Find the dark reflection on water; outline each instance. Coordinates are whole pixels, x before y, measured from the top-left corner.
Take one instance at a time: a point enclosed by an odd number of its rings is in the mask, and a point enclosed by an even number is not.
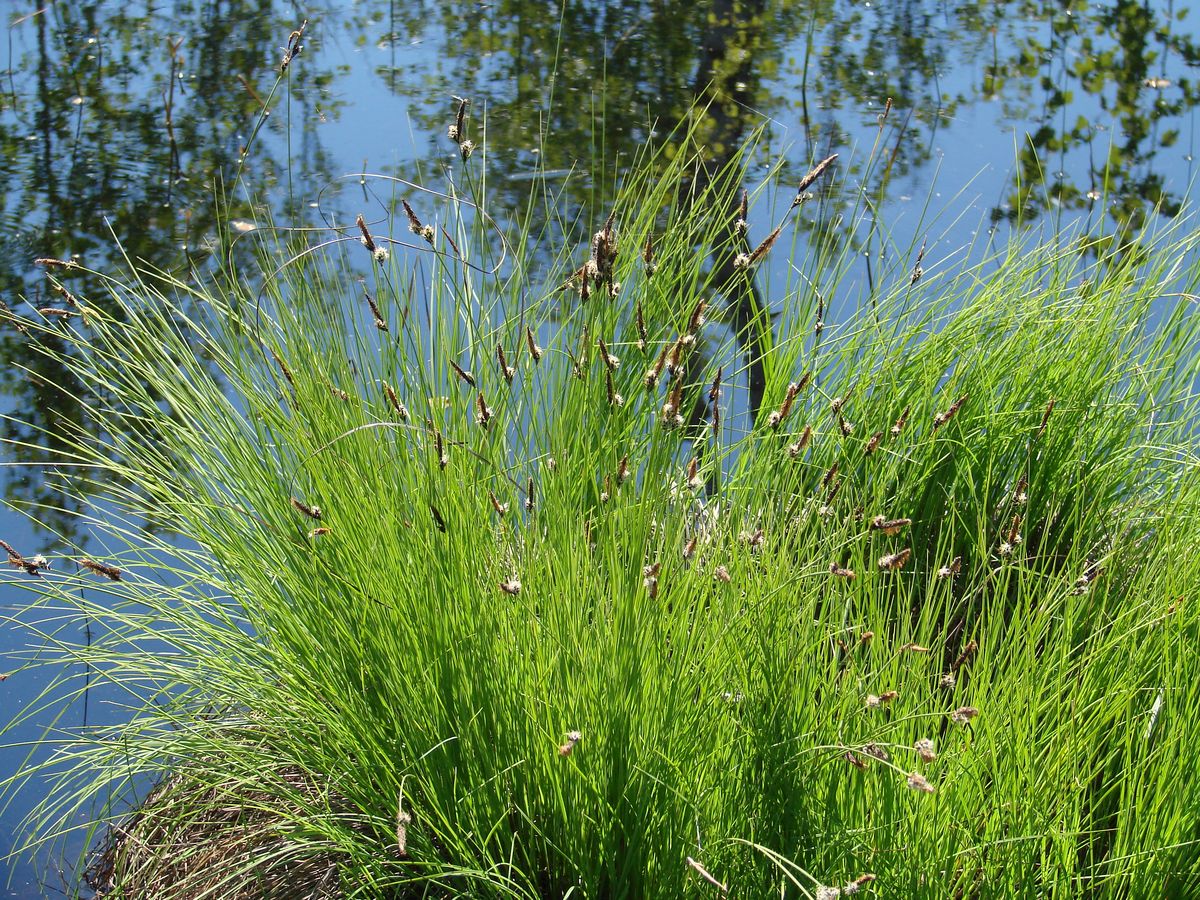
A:
[[[346,172],[384,172],[435,185],[454,156],[445,136],[457,95],[472,97],[471,135],[486,146],[492,212],[499,218],[526,213],[534,170],[583,173],[568,180],[554,217],[561,242],[584,241],[605,213],[613,185],[644,142],[668,134],[700,101],[708,178],[756,128],[765,127],[765,149],[785,153],[784,178],[792,183],[827,151],[842,152],[839,166],[880,200],[879,215],[893,242],[864,245],[877,261],[926,237],[925,204],[964,224],[928,234],[932,261],[970,243],[973,230],[1058,226],[1082,217],[1124,242],[1159,211],[1173,214],[1190,198],[1199,48],[1195,14],[1174,2],[829,2],[647,0],[643,2],[408,2],[310,5],[305,11],[273,0],[182,1],[163,5],[104,2],[24,5],[10,15],[0,53],[0,299],[15,309],[64,305],[33,261],[38,256],[79,260],[87,269],[109,269],[115,237],[127,255],[182,274],[205,269],[218,238],[214,196],[221,195],[233,220],[308,225],[348,221],[368,196]],[[64,448],[49,435],[69,423],[97,432],[78,386],[7,323],[0,323],[2,437],[1,461],[47,462]],[[85,542],[72,515],[78,504],[34,469],[5,469],[4,492],[68,542]],[[0,536],[31,552],[52,549],[54,538],[3,509]],[[310,17],[303,50],[273,94],[282,47],[304,13]],[[728,297],[734,321],[773,301],[756,292]],[[99,279],[78,270],[63,277],[80,296],[103,297]],[[13,712],[33,696],[17,677],[4,684],[5,711]],[[826,197],[809,228],[835,223],[839,203]],[[753,191],[766,168],[766,158],[748,160],[742,183]],[[5,612],[23,598],[0,584]],[[882,163],[863,167],[878,135]],[[7,809],[0,827],[11,828],[24,810]],[[893,110],[881,130],[877,118],[890,96]]]
[[[814,158],[839,149],[852,174],[864,163],[886,97],[895,105],[881,137],[887,164],[873,166],[867,179],[903,235],[902,205],[921,203],[937,170],[951,193],[986,165],[998,170],[981,181],[980,220],[1013,223],[1076,215],[1108,216],[1108,229],[1121,239],[1142,226],[1155,207],[1175,213],[1187,195],[1197,87],[1191,74],[1200,57],[1190,13],[1174,4],[987,2],[790,3],[761,0],[623,2],[377,3],[368,10],[312,7],[302,55],[272,96],[280,55],[297,15],[289,4],[261,2],[182,2],[146,9],[115,2],[48,5],[11,18],[0,103],[0,174],[6,183],[0,217],[0,293],[11,306],[56,304],[34,257],[75,257],[92,269],[108,267],[115,236],[128,256],[181,272],[204,264],[216,234],[213,195],[220,191],[236,220],[256,218],[250,200],[264,202],[280,223],[319,224],[315,200],[336,209],[336,193],[320,193],[336,175],[369,169],[430,181],[451,158],[444,134],[456,93],[473,97],[472,134],[485,141],[496,210],[522,213],[531,196],[527,176],[537,167],[597,174],[568,180],[562,241],[584,240],[620,171],[649,137],[668,134],[700,99],[708,113],[702,128],[714,168],[765,121],[769,148],[787,150],[786,176],[798,178]],[[22,452],[28,460],[51,458],[56,422],[87,422],[83,405],[55,387],[65,374],[6,326],[0,340],[6,362],[29,373],[5,379],[3,392],[23,423],[5,421],[3,435],[43,449]],[[64,498],[37,476],[6,480],[8,499],[57,505]],[[100,294],[96,279],[77,273],[67,283],[80,295]],[[75,539],[71,516],[42,512],[55,531]],[[247,156],[242,158],[267,100],[272,111]]]

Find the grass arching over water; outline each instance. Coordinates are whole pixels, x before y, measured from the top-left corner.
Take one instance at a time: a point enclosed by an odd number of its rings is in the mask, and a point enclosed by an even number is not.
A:
[[[832,241],[796,267],[765,367],[765,408],[747,433],[730,412],[733,349],[701,250],[723,235],[741,174],[735,165],[687,197],[695,150],[684,135],[667,155],[629,175],[614,205],[616,297],[594,282],[587,300],[558,290],[588,250],[542,247],[530,225],[507,237],[502,260],[487,216],[482,153],[464,163],[463,193],[446,196],[383,181],[435,230],[430,243],[398,219],[366,227],[387,258],[370,268],[368,305],[348,260],[367,258],[352,224],[339,242],[265,250],[261,294],[231,271],[195,285],[133,267],[67,322],[33,317],[23,327],[70,336],[74,372],[105,401],[106,438],[78,437],[78,459],[110,470],[102,521],[120,581],[61,564],[28,583],[40,593],[23,618],[36,627],[84,612],[95,622],[90,646],[57,645],[57,661],[81,662],[130,697],[130,723],[76,735],[46,767],[17,776],[49,779],[32,838],[49,841],[100,793],[162,777],[132,819],[115,803],[115,840],[95,875],[116,885],[106,896],[680,896],[709,893],[829,897],[836,886],[884,896],[1172,894],[1198,881],[1200,787],[1187,775],[1200,730],[1195,584],[1200,583],[1200,475],[1194,454],[1196,355],[1194,239],[1167,231],[1148,254],[1088,258],[1061,246],[1014,247],[986,265],[879,282],[858,314],[814,332],[820,297],[836,296],[853,260]],[[186,538],[188,550],[120,525],[148,517]],[[648,236],[655,247],[652,279],[642,255]]]

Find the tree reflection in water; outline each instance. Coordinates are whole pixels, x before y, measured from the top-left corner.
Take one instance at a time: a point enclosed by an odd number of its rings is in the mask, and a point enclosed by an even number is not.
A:
[[[1106,216],[1112,240],[1128,242],[1154,211],[1176,212],[1186,200],[1181,148],[1200,90],[1189,75],[1200,50],[1173,3],[968,2],[950,5],[909,0],[875,4],[770,0],[641,0],[637,2],[396,2],[368,9],[313,6],[303,53],[291,67],[260,139],[247,155],[229,213],[235,218],[257,218],[248,198],[269,198],[276,222],[321,224],[309,206],[332,178],[363,166],[358,147],[315,124],[361,115],[378,128],[404,131],[403,121],[382,122],[370,111],[386,97],[403,99],[415,130],[429,139],[383,170],[422,181],[449,159],[442,137],[452,94],[469,95],[486,136],[493,214],[517,219],[539,200],[527,180],[534,170],[575,171],[547,216],[564,247],[583,244],[607,210],[613,186],[640,146],[697,111],[708,156],[696,176],[702,187],[759,127],[773,149],[783,137],[797,144],[779,175],[794,184],[814,159],[874,138],[878,113],[889,96],[895,107],[883,130],[884,164],[865,170],[861,154],[843,153],[842,176],[882,201],[898,178],[928,185],[939,147],[955,152],[954,121],[975,107],[1000,109],[999,125],[1028,133],[991,220],[1016,225],[1046,217],[1056,228],[1069,215]],[[9,305],[54,303],[34,257],[80,258],[90,270],[108,268],[114,236],[129,257],[185,274],[203,267],[218,237],[213,192],[230,184],[271,87],[295,12],[289,4],[267,1],[179,2],[167,10],[136,10],[116,1],[48,5],[10,20],[11,54],[0,90],[0,204],[0,292]],[[100,430],[88,411],[89,387],[70,384],[63,371],[7,325],[0,332],[0,352],[9,365],[3,438],[20,443],[22,459],[44,463],[63,449],[52,436],[62,421]],[[745,340],[752,405],[761,397],[759,328],[769,303],[755,283],[733,279],[730,268],[738,237],[730,233],[707,252],[714,286],[729,300],[727,320]],[[42,504],[41,517],[69,538],[75,538],[71,517],[46,510],[73,503],[39,477],[9,478],[4,489],[10,501]],[[810,240],[839,240],[833,198],[809,212]],[[99,283],[84,270],[63,276],[73,292],[100,297]],[[765,160],[747,159],[742,180],[748,185],[766,171]],[[730,190],[728,222],[740,191]]]

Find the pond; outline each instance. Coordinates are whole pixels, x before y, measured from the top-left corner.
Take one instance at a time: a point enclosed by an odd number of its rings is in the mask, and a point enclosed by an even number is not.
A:
[[[879,265],[911,266],[913,249],[926,243],[926,266],[1033,231],[1052,236],[1080,220],[1121,240],[1192,200],[1200,13],[1173,2],[805,2],[657,0],[653,2],[424,2],[310,5],[302,14],[281,2],[180,2],[164,4],[102,2],[24,6],[10,13],[0,57],[0,297],[11,309],[55,303],[36,258],[72,259],[100,271],[126,256],[181,273],[207,266],[215,230],[214,195],[221,192],[230,218],[303,227],[350,221],[363,207],[386,213],[359,174],[381,173],[436,186],[453,157],[445,135],[461,97],[471,98],[470,126],[485,159],[494,206],[515,221],[528,210],[531,179],[539,170],[562,182],[563,241],[587,241],[594,215],[644,143],[667,134],[699,107],[713,158],[726,158],[758,128],[765,148],[785,161],[775,180],[786,190],[818,159],[835,152],[848,183],[865,183],[878,198],[879,239],[861,245],[864,279]],[[0,536],[24,552],[52,554],[95,541],[77,518],[87,487],[68,469],[46,470],[63,445],[47,435],[64,424],[98,428],[84,402],[52,386],[66,377],[7,323],[0,330],[4,496]],[[31,741],[49,725],[72,727],[120,714],[94,696],[87,708],[38,712],[5,739]],[[45,680],[17,670],[0,687],[5,720],[37,707]],[[18,867],[0,896],[39,896],[55,875]],[[7,844],[28,808],[20,798],[0,815],[0,844]],[[302,50],[277,84],[281,54],[306,14]],[[7,580],[0,584],[0,605],[7,616],[30,597]],[[99,281],[80,271],[66,281],[81,296],[99,292]],[[11,654],[30,639],[5,625],[0,647]],[[0,748],[0,773],[13,771],[26,751]],[[770,159],[752,164],[748,189],[758,192]]]

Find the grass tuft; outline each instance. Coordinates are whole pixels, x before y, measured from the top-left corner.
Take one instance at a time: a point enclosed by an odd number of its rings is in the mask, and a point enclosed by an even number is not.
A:
[[[280,231],[255,268],[185,280],[138,265],[108,277],[105,296],[75,298],[80,319],[9,318],[71,368],[101,431],[68,434],[73,461],[98,466],[91,508],[109,558],[15,573],[35,592],[21,619],[42,639],[34,660],[60,673],[59,692],[82,692],[62,663],[78,663],[129,707],[122,725],[46,736],[54,757],[7,780],[8,789],[36,778],[47,796],[28,824],[27,851],[53,843],[80,821],[102,839],[89,876],[101,896],[598,897],[768,896],[1179,895],[1200,880],[1200,787],[1186,773],[1200,736],[1200,672],[1193,652],[1200,615],[1200,469],[1197,465],[1196,240],[1179,223],[1132,252],[1079,253],[1088,235],[1008,249],[978,265],[933,263],[876,275],[855,306],[855,229],[876,227],[865,214],[782,265],[783,231],[823,200],[796,202],[753,252],[730,216],[754,143],[720,172],[696,179],[704,149],[685,131],[650,149],[589,227],[499,225],[487,215],[486,153],[471,156],[442,192],[378,177],[395,220],[358,218],[307,244]],[[96,624],[87,647],[61,637],[61,624],[83,614]],[[761,266],[727,277],[705,261],[741,254]],[[744,305],[760,284],[776,317]],[[832,155],[804,179],[837,178]],[[578,243],[553,246],[540,235],[572,233]],[[131,813],[129,803],[149,780],[157,785]],[[450,135],[463,138],[465,100]]]

